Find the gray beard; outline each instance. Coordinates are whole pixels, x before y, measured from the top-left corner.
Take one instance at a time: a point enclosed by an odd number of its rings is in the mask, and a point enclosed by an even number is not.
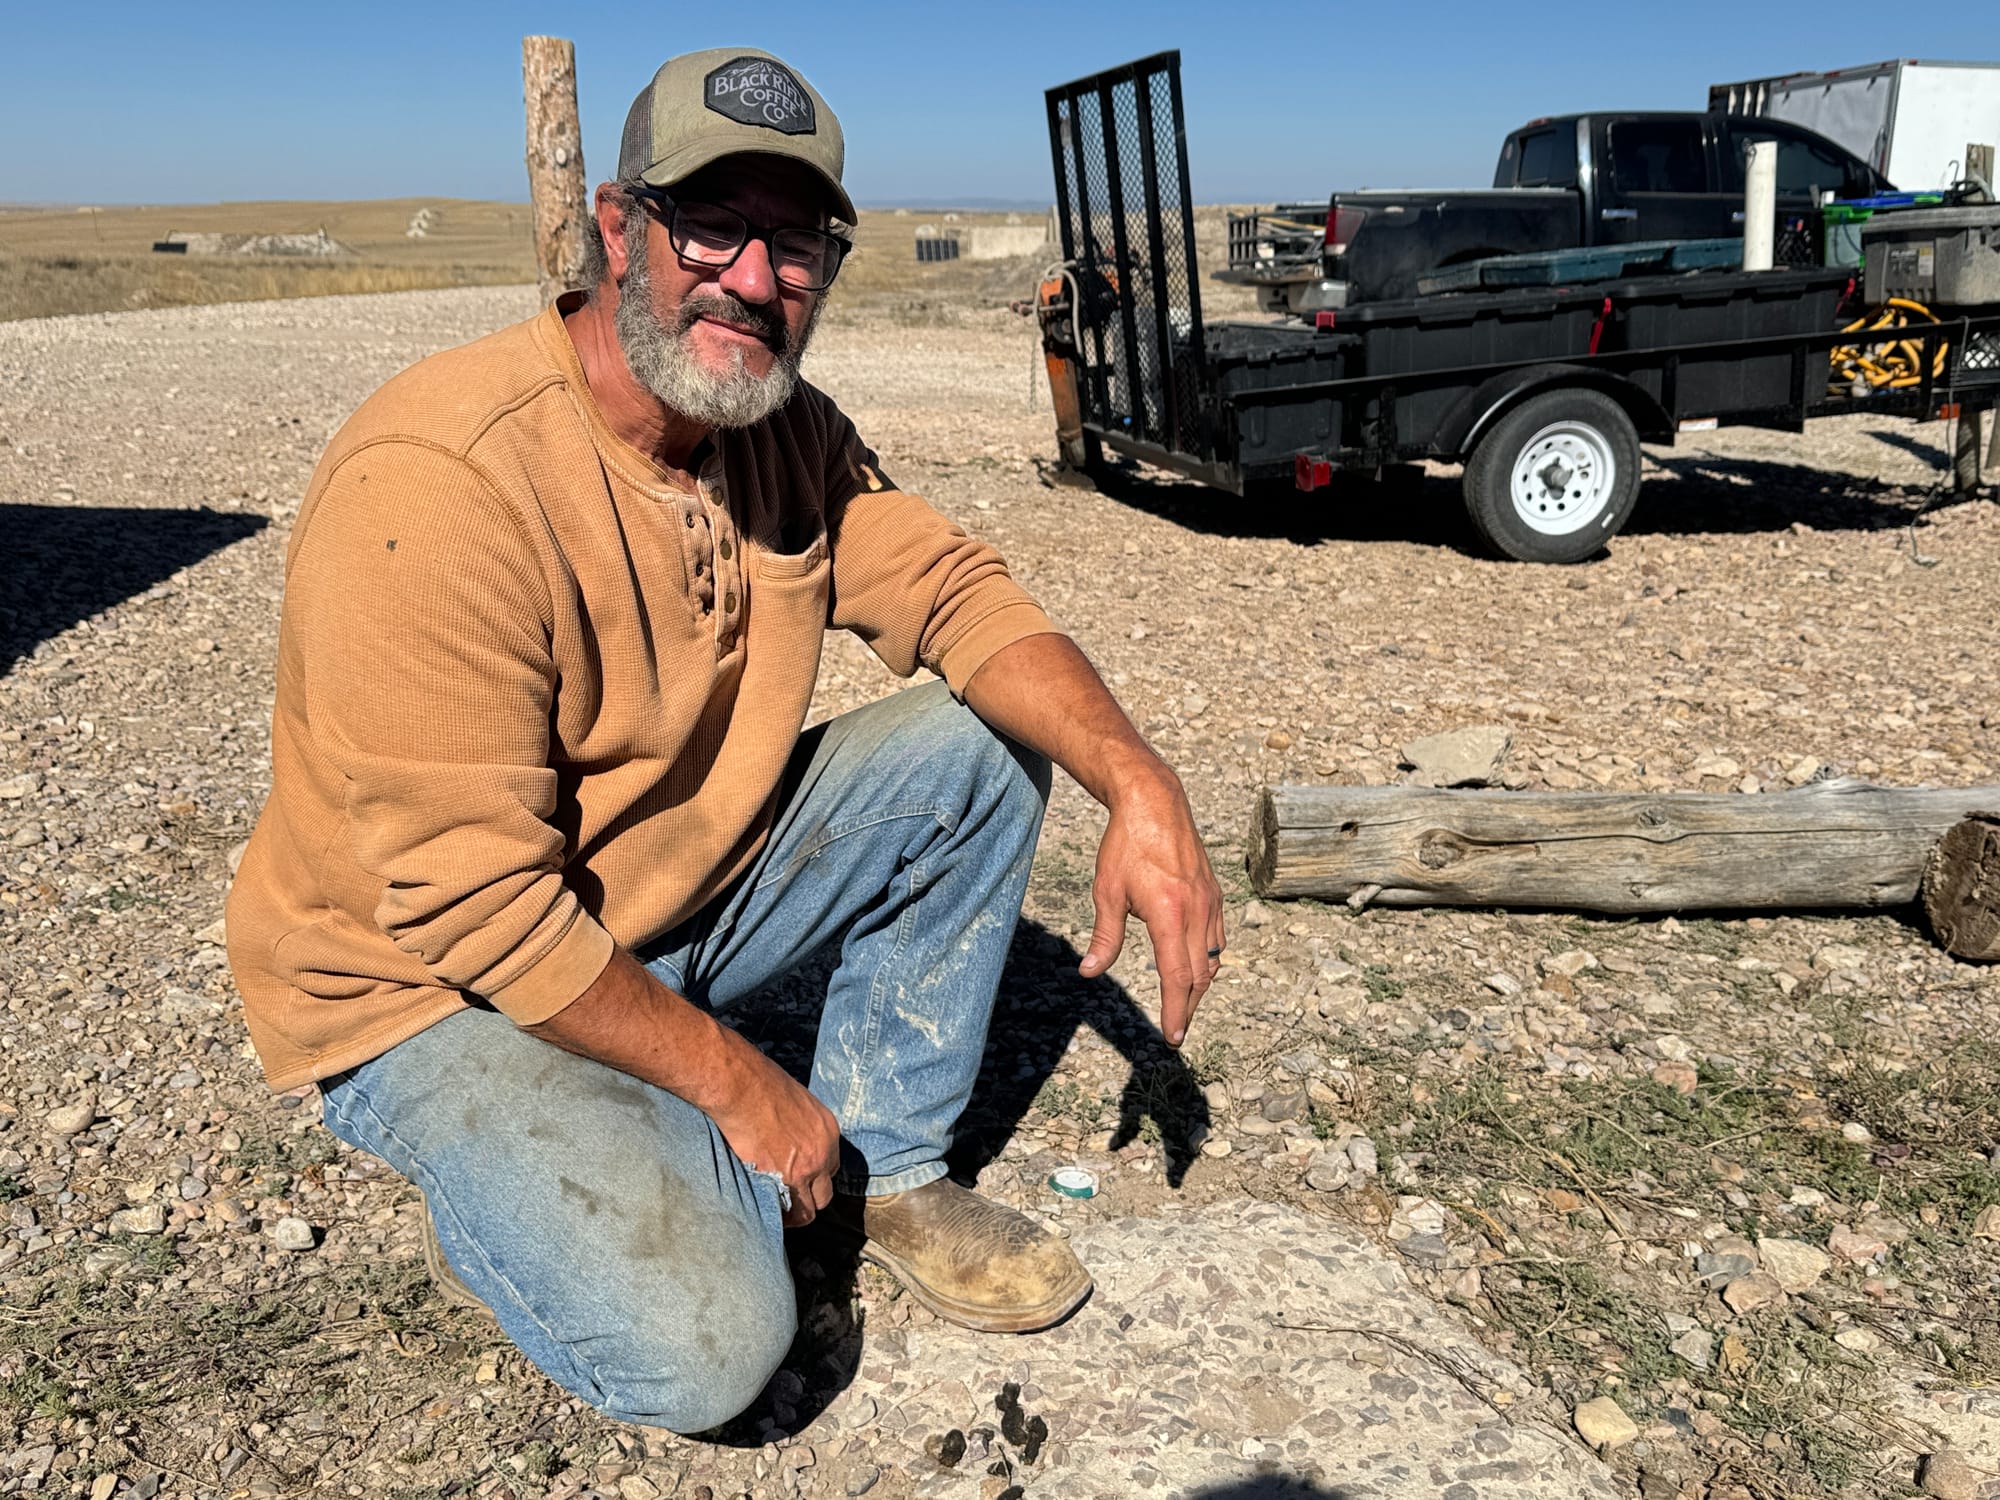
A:
[[[614,329],[632,375],[672,411],[712,429],[746,428],[763,420],[787,403],[795,389],[799,365],[825,302],[816,302],[806,326],[793,341],[773,310],[749,307],[727,293],[715,292],[687,298],[671,318],[663,319],[653,312],[646,255],[647,235],[627,233],[630,257],[614,316]],[[745,367],[743,349],[731,350],[729,369],[716,373],[688,346],[688,331],[709,312],[755,326],[763,326],[782,341],[770,372],[760,377]]]

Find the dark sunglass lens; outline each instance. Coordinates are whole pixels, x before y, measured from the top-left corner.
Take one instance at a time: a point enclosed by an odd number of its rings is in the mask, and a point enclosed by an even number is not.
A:
[[[839,265],[840,244],[831,237],[816,231],[791,229],[778,231],[772,238],[773,258],[778,276],[787,283],[806,289],[819,289],[829,284]]]
[[[699,258],[726,258],[734,254],[745,241],[747,227],[743,219],[728,209],[706,204],[681,204],[676,207],[673,229],[679,243],[676,247],[681,253]]]

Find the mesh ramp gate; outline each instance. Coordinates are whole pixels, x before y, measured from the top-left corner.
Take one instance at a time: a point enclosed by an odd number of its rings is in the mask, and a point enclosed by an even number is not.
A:
[[[1085,426],[1114,447],[1139,457],[1173,458],[1172,467],[1191,472],[1190,458],[1206,467],[1216,458],[1213,428],[1203,405],[1205,361],[1178,51],[1168,51],[1046,91],[1063,255],[1075,278],[1079,402]]]

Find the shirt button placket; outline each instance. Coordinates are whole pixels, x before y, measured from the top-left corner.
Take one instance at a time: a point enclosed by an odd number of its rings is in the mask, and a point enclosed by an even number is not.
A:
[[[712,464],[702,475],[701,490],[706,515],[714,540],[713,599],[720,603],[716,626],[716,648],[718,657],[725,656],[734,648],[740,585],[736,543],[733,538],[733,525],[727,506],[727,491],[719,464]]]

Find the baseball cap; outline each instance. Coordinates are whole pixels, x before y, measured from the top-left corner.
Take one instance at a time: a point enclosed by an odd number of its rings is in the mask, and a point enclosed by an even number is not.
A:
[[[827,186],[833,216],[850,225],[857,221],[854,208],[841,183],[845,147],[839,122],[818,92],[789,66],[765,51],[740,47],[709,49],[670,58],[632,102],[621,140],[617,176],[667,188],[727,154],[756,153],[790,158],[811,169]]]

